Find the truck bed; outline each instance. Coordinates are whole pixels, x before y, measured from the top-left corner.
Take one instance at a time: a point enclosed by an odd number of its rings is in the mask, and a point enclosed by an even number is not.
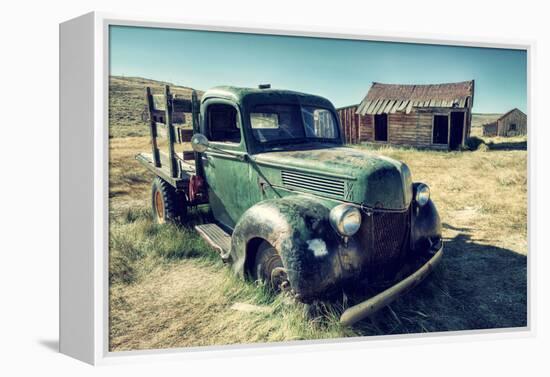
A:
[[[171,177],[169,166],[167,163],[162,163],[163,158],[164,159],[168,157],[162,153],[160,154],[161,158],[161,167],[157,167],[154,165],[153,158],[151,153],[142,152],[135,156],[137,161],[138,161],[150,171],[154,174],[157,175],[165,180],[177,189],[185,189],[190,177],[195,175],[195,160],[184,160],[179,158],[177,159],[178,165],[179,177]]]

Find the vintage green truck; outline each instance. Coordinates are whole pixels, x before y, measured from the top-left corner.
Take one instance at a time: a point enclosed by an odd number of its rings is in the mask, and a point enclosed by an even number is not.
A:
[[[217,87],[207,91],[199,101],[194,91],[191,100],[171,94],[168,85],[163,94],[153,94],[149,87],[146,93],[152,149],[150,153],[141,153],[135,157],[156,176],[152,186],[152,207],[157,222],[174,221],[185,222],[187,208],[208,203],[216,223],[197,225],[196,229],[241,278],[265,282],[276,291],[286,291],[304,304],[334,297],[347,287],[392,282],[387,289],[366,300],[346,309],[340,319],[343,324],[350,325],[372,314],[422,281],[440,261],[443,247],[440,219],[426,184],[413,182],[408,165],[363,149],[346,147],[335,108],[326,98],[292,91],[271,89],[268,84],[255,88]],[[179,151],[178,147],[190,141],[193,151]]]

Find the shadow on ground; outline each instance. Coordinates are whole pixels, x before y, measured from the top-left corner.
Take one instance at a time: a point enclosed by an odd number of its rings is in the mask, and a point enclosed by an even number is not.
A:
[[[58,351],[59,353],[59,341],[57,340],[39,340],[38,343],[45,348],[49,349],[49,350],[57,353]]]
[[[440,267],[429,278],[407,295],[381,311],[373,318],[356,325],[354,329],[365,335],[427,332],[518,327],[527,326],[527,257],[508,249],[481,244],[471,241],[468,228],[457,228],[445,223],[443,227],[463,232],[453,238],[445,240],[444,256]]]
[[[521,141],[517,142],[491,142],[487,144],[490,151],[491,150],[497,150],[502,151],[507,150],[505,151],[514,150],[527,150],[527,141]]]

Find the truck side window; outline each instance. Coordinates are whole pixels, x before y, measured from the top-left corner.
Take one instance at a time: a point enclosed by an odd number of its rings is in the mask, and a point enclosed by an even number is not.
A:
[[[241,136],[239,124],[237,118],[237,111],[233,106],[224,104],[213,104],[208,107],[207,115],[208,123],[208,136],[211,141],[219,142],[240,143]]]

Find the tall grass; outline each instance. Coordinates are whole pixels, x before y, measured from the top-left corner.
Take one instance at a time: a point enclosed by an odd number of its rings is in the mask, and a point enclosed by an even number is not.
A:
[[[127,208],[110,223],[110,235],[109,239],[110,257],[110,284],[121,282],[126,283],[134,282],[141,276],[149,272],[159,263],[165,263],[184,258],[194,258],[205,259],[209,261],[218,261],[219,257],[197,234],[192,227],[200,218],[208,216],[200,208],[189,212],[189,221],[184,227],[173,224],[165,224],[161,225],[154,223],[151,212],[143,208]]]
[[[183,345],[226,344],[247,341],[262,342],[340,337],[352,334],[349,329],[343,329],[338,321],[341,310],[336,309],[337,305],[322,303],[306,306],[293,300],[288,294],[275,295],[263,285],[237,278],[218,256],[192,229],[193,224],[208,219],[209,214],[202,209],[191,210],[188,226],[178,226],[171,224],[156,225],[148,209],[125,209],[112,217],[110,231],[110,288],[111,349],[132,349]],[[200,322],[202,330],[216,328],[222,323],[231,323],[234,328],[215,337],[198,340],[184,337],[174,338],[173,332],[155,329],[160,317],[168,316],[170,320],[193,326]],[[167,296],[191,294],[190,301],[199,300],[196,304],[183,300],[174,299],[166,302],[166,311],[160,314],[156,305],[167,298],[158,293],[159,281],[163,281],[160,290],[168,290]],[[239,303],[246,303],[253,308],[252,313],[243,314],[232,306]],[[186,312],[187,316],[173,316],[172,310]],[[210,324],[205,318],[213,317]]]

